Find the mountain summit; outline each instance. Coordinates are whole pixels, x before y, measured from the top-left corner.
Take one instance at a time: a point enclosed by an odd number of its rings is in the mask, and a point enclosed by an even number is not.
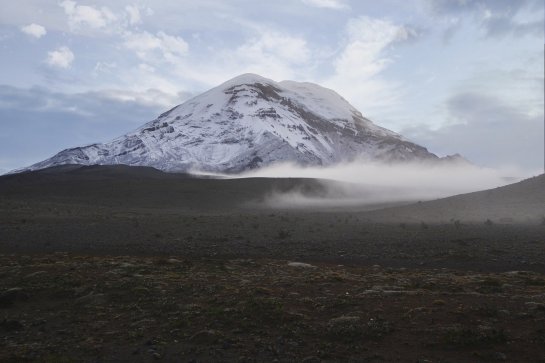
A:
[[[63,150],[51,158],[33,165],[23,170],[35,170],[57,165],[72,164],[88,165],[99,164],[122,164],[154,167],[163,171],[180,172],[195,170],[214,172],[239,172],[279,162],[292,162],[302,165],[329,165],[358,158],[386,161],[408,161],[419,160],[436,161],[440,159],[425,148],[409,141],[397,134],[374,124],[334,91],[312,83],[288,81],[277,82],[254,74],[243,74],[181,104],[168,111],[134,131],[103,144],[95,144]]]

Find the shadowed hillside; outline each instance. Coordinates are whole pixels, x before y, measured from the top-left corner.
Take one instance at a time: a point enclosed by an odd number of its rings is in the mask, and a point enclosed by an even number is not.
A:
[[[90,166],[68,165],[38,171],[15,174],[0,177],[0,197],[31,201],[37,203],[50,203],[89,204],[96,206],[132,208],[151,208],[185,210],[215,210],[235,209],[260,199],[272,191],[283,192],[296,191],[315,196],[319,196],[325,192],[325,186],[318,180],[299,178],[254,178],[238,179],[196,178],[186,174],[166,173],[150,167],[133,167],[121,165],[105,166]]]
[[[422,221],[435,223],[448,222],[454,220],[470,222],[482,222],[488,219],[492,222],[509,223],[536,223],[545,218],[545,174],[516,183],[494,189],[465,194],[446,198],[378,211],[370,212],[368,216],[374,220],[390,222],[418,222]]]
[[[334,200],[341,205],[350,201],[354,193],[365,195],[371,195],[375,189],[384,194],[384,188],[372,186],[355,186],[349,183],[323,179],[301,178],[266,178],[258,177],[231,179],[201,176],[197,177],[189,174],[167,173],[153,168],[121,165],[98,165],[92,166],[66,165],[30,172],[0,176],[0,197],[35,203],[51,203],[78,204],[109,207],[130,208],[172,209],[178,212],[190,212],[196,210],[213,212],[243,209],[259,209],[271,207],[270,199],[275,196],[287,196],[288,200],[293,195],[319,201]],[[407,201],[391,202],[362,202],[355,203],[359,210],[369,210],[408,203]],[[283,206],[290,203],[279,203]]]

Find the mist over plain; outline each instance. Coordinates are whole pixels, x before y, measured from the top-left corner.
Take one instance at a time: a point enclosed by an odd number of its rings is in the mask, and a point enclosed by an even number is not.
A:
[[[463,163],[449,164],[434,164],[418,162],[398,163],[385,163],[365,161],[354,161],[327,167],[304,167],[290,163],[281,163],[236,175],[220,175],[226,178],[304,178],[313,179],[297,188],[287,191],[276,190],[268,194],[262,202],[268,207],[285,208],[322,207],[366,207],[371,208],[382,205],[391,205],[430,200],[503,186],[533,175],[513,168],[493,169]]]

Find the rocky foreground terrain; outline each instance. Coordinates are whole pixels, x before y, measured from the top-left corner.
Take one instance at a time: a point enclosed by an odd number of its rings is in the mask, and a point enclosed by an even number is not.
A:
[[[298,362],[342,361],[367,362],[399,361],[416,362],[486,362],[490,361],[531,362],[545,361],[545,277],[541,273],[519,271],[488,273],[443,269],[412,269],[375,266],[350,267],[337,264],[311,264],[275,259],[206,259],[202,258],[129,256],[96,256],[57,253],[33,255],[0,255],[1,362],[40,361],[46,362],[157,361],[177,361],[196,362],[219,361],[257,362],[267,361]]]

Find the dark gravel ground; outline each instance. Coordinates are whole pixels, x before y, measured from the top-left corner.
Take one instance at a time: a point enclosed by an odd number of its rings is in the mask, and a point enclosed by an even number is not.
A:
[[[11,209],[9,216],[3,218],[0,233],[0,252],[45,252],[66,251],[82,253],[128,255],[182,255],[190,257],[243,258],[274,258],[362,265],[378,264],[389,267],[443,267],[479,271],[493,271],[528,270],[545,273],[545,225],[453,225],[388,224],[368,222],[357,213],[319,213],[284,211],[237,212],[232,214],[177,214],[173,212],[157,211],[135,212],[121,211],[95,212],[85,208],[86,216],[69,208],[56,207],[53,215],[31,214],[23,210]]]

